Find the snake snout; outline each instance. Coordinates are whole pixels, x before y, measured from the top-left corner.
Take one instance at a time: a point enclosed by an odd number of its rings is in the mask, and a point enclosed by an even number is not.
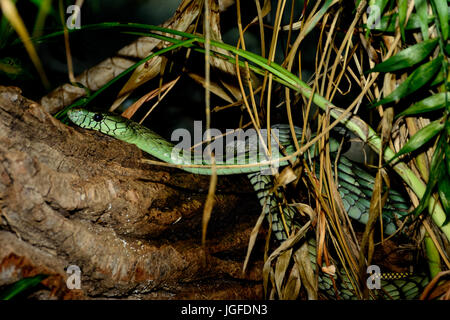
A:
[[[72,109],[67,112],[67,114],[68,118],[75,124],[77,125],[81,125],[86,116],[85,111],[81,109]]]

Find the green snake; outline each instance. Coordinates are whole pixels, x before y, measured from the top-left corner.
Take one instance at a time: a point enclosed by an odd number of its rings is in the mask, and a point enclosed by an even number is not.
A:
[[[137,123],[114,114],[101,112],[94,112],[83,109],[70,109],[67,115],[72,122],[80,127],[99,131],[105,134],[134,145],[153,156],[165,162],[173,164],[192,164],[192,157],[188,158],[180,154],[178,149],[174,152],[174,145],[153,131]],[[272,231],[278,241],[284,241],[287,237],[286,229],[290,230],[294,224],[298,223],[295,218],[297,213],[293,207],[284,204],[280,211],[280,202],[276,192],[273,192],[274,181],[271,175],[262,174],[264,168],[270,168],[265,161],[269,158],[258,155],[257,159],[263,162],[257,163],[246,166],[230,166],[228,162],[216,162],[215,170],[218,175],[247,174],[266,216],[272,223]],[[344,156],[340,156],[337,165],[338,187],[345,209],[350,217],[364,224],[368,221],[370,201],[374,183],[374,177]],[[405,279],[381,280],[381,293],[378,297],[393,299],[416,299],[428,281],[427,274],[416,274]],[[350,281],[342,268],[338,268],[334,276],[336,287],[329,275],[319,272],[318,283],[319,290],[325,297],[333,299],[357,299]],[[385,206],[383,210],[383,221],[384,233],[388,235],[393,234],[397,228],[394,220],[401,220],[407,215],[408,201],[403,198],[401,194],[391,189]],[[278,133],[278,148],[272,146],[272,155],[280,159],[285,154],[291,154],[295,151],[289,125],[276,125],[270,127]],[[212,175],[211,163],[202,159],[202,165],[196,167],[191,166],[181,168],[194,174]],[[308,237],[309,255],[315,272],[317,267],[316,258],[316,245],[314,237]],[[300,128],[295,128],[296,135],[300,138],[301,132]],[[279,165],[284,166],[289,163],[280,160]]]

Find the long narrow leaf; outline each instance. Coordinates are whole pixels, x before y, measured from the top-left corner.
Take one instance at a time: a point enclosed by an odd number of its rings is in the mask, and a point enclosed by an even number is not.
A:
[[[434,4],[433,8],[435,8],[437,12],[437,15],[439,19],[440,25],[441,30],[444,41],[448,39],[449,28],[448,13],[449,8],[446,0],[431,0]]]
[[[408,5],[408,0],[399,0],[398,3],[398,8],[399,26],[401,34],[402,40],[405,41],[405,28],[406,16]]]
[[[443,162],[444,152],[443,143],[445,143],[445,137],[441,136],[432,157],[432,160],[430,166],[430,172],[428,182],[426,186],[425,192],[420,200],[419,204],[414,210],[412,214],[417,216],[426,208],[428,207],[430,198],[432,194],[432,192],[438,181],[442,177],[441,172],[441,166]]]
[[[414,3],[417,14],[420,24],[420,28],[422,33],[423,39],[428,40],[428,8],[427,1],[425,0],[415,0]]]
[[[414,115],[441,109],[445,107],[448,99],[450,99],[450,92],[442,92],[437,94],[436,94],[426,98],[416,103],[404,111],[400,113],[397,117],[408,115]]]
[[[428,56],[429,56],[438,43],[438,38],[435,39],[427,40],[417,44],[409,47],[401,51],[394,56],[388,59],[377,65],[372,69],[368,72],[390,72],[413,66],[414,65],[420,62]]]
[[[402,155],[409,153],[416,150],[421,147],[440,132],[441,132],[444,127],[444,122],[440,120],[437,120],[432,122],[415,133],[394,157],[390,161],[390,162]]]
[[[439,179],[438,184],[438,193],[444,210],[446,214],[446,219],[444,223],[444,225],[450,222],[450,175],[446,174],[446,170],[445,165],[442,164],[440,172],[441,175],[441,179]]]
[[[306,29],[305,35],[307,35],[316,25],[334,2],[334,0],[327,0],[321,8],[314,16],[309,25],[307,31]]]
[[[433,80],[432,81],[431,80],[430,87],[432,87],[439,84],[443,82],[445,78],[445,71],[443,67],[437,74]]]
[[[424,64],[419,67],[413,72],[409,75],[407,79],[398,86],[393,92],[383,99],[375,103],[372,107],[374,107],[383,104],[389,103],[394,101],[398,101],[402,98],[416,91],[426,84],[429,80],[430,81],[442,65],[442,56],[441,56]]]
[[[450,177],[450,146],[449,144],[445,144],[444,146],[446,159],[448,160],[446,162],[447,166],[447,173]]]
[[[182,42],[182,40],[177,39],[153,33],[143,32],[133,32],[125,31],[121,33],[136,35],[141,36],[150,36],[167,42],[171,42],[175,44],[178,44]],[[230,56],[223,53],[215,51],[213,47],[210,51],[211,56],[219,57],[235,65],[236,61],[235,56]],[[206,50],[202,47],[199,46],[194,43],[184,43],[183,47],[192,49],[195,51],[205,54]],[[266,73],[265,69],[259,67],[252,64],[248,64],[249,69],[258,74],[264,76]],[[287,82],[280,78],[274,75],[273,80],[290,88],[295,90],[297,87],[291,83]],[[245,63],[239,59],[238,63],[240,67],[245,68]]]

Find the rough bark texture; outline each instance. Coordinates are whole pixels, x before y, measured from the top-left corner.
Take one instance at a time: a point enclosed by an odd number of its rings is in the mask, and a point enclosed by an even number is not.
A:
[[[64,299],[103,297],[168,299],[184,298],[239,299],[263,298],[260,279],[262,260],[254,261],[245,275],[241,272],[250,233],[260,211],[257,201],[245,177],[220,177],[215,206],[208,231],[208,241],[204,249],[200,242],[202,210],[210,178],[143,164],[139,161],[145,155],[135,147],[97,133],[67,126],[54,119],[38,104],[23,97],[17,88],[0,86],[0,286],[40,273],[51,275],[44,282],[36,297],[44,299],[57,298]],[[70,264],[81,267],[81,290],[69,290],[66,285],[68,275],[65,270]],[[262,259],[261,244],[253,254],[254,259]]]

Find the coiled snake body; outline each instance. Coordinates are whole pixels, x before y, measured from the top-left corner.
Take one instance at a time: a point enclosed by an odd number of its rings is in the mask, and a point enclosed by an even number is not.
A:
[[[178,151],[174,153],[174,145],[146,127],[119,116],[108,113],[97,113],[81,109],[73,109],[68,112],[68,116],[71,121],[80,127],[96,130],[123,141],[134,144],[142,150],[163,161],[174,164],[192,164],[191,159],[181,156]],[[286,205],[282,206],[281,218],[278,199],[272,191],[273,187],[273,178],[269,175],[262,174],[262,170],[271,168],[258,164],[252,166],[230,167],[228,163],[217,161],[216,166],[216,174],[221,175],[239,174],[246,173],[257,194],[259,200],[267,217],[271,217],[273,234],[280,241],[287,239],[286,226],[289,231],[295,222],[295,208]],[[350,217],[362,223],[367,223],[369,212],[371,194],[373,189],[374,177],[341,155],[337,164],[337,170],[339,189],[345,209]],[[417,274],[407,278],[387,281],[381,280],[382,291],[391,299],[415,299],[421,293],[421,289],[429,282],[426,274]],[[319,272],[319,288],[322,293],[329,298],[355,299],[356,297],[349,279],[341,267],[337,269],[335,278],[340,278],[335,289],[329,276]],[[407,213],[408,206],[406,200],[396,191],[390,190],[388,200],[383,210],[383,222],[384,232],[389,235],[395,232],[397,228],[394,220],[403,218]],[[271,128],[277,130],[280,148],[272,147],[272,157],[278,159],[282,157],[281,147],[287,155],[294,151],[289,126],[285,125],[276,125]],[[316,246],[314,237],[308,237],[309,253],[313,268],[316,269]],[[182,169],[192,173],[210,175],[212,169],[207,166],[201,167],[186,167]],[[279,166],[287,165],[287,161],[280,161]],[[300,129],[296,128],[296,134],[300,136]],[[267,160],[262,155],[259,159]]]

